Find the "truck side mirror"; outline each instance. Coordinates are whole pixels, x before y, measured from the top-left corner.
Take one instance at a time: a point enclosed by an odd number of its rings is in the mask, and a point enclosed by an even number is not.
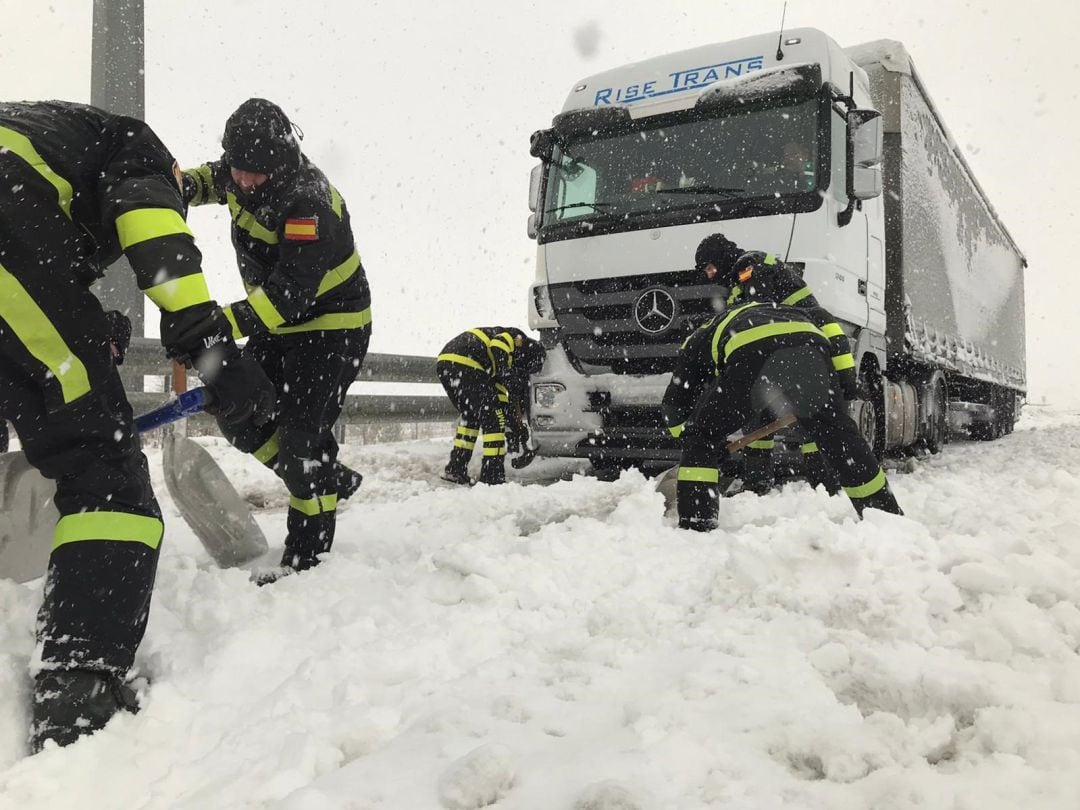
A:
[[[536,225],[536,214],[534,213],[529,215],[527,223],[527,233],[529,238],[535,240],[537,237],[538,233]]]
[[[529,194],[529,211],[536,212],[539,207],[539,198],[543,168],[543,164],[539,164],[532,169],[530,177]]]
[[[556,140],[554,131],[550,129],[538,130],[533,133],[530,138],[530,155],[545,162],[550,161],[553,150]]]
[[[879,112],[866,109],[853,109],[847,115],[848,129],[850,168],[848,179],[848,198],[860,200],[872,199],[881,195],[883,186],[882,170],[883,150],[883,120]]]

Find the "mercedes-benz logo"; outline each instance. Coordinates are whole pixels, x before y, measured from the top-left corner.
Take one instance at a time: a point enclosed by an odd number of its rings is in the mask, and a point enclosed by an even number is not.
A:
[[[643,293],[636,301],[634,307],[634,317],[640,329],[649,334],[659,334],[671,327],[677,313],[677,306],[675,300],[671,294],[662,288],[651,288]]]

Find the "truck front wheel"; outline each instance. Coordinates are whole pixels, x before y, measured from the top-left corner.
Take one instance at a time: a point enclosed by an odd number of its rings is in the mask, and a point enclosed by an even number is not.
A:
[[[860,433],[867,442],[879,460],[883,457],[885,450],[885,416],[882,381],[875,368],[869,366],[862,369],[859,379],[859,387],[862,394],[861,398],[855,402],[852,415],[856,422]]]

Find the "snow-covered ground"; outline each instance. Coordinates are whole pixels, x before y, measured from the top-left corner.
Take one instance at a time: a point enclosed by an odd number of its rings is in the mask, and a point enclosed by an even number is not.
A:
[[[174,509],[158,473],[157,487],[168,521],[150,626],[138,660],[151,681],[138,716],[122,716],[92,738],[27,758],[24,740],[33,619],[42,586],[0,580],[0,805],[4,808],[287,808],[291,810],[511,810],[610,810],[823,808],[1031,810],[1080,807],[1080,414],[1030,406],[1017,433],[989,444],[956,444],[891,479],[907,518],[874,513],[859,524],[847,502],[796,483],[761,499],[747,493],[722,502],[721,529],[707,536],[678,531],[653,483],[632,472],[612,484],[580,476],[550,484],[446,489],[434,484],[450,440],[344,448],[344,458],[365,473],[364,486],[341,510],[336,549],[323,567],[264,588],[251,585],[247,571],[216,569]],[[266,504],[258,519],[278,555],[284,530],[285,491],[257,464],[218,443],[213,452],[248,499]],[[526,472],[552,475],[543,461]]]

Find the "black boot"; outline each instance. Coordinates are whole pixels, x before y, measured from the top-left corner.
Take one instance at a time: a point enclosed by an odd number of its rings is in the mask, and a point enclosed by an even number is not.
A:
[[[498,456],[485,456],[482,461],[479,482],[483,484],[494,485],[504,484],[506,482],[504,456],[500,455]]]
[[[866,509],[876,509],[898,515],[904,514],[887,483],[884,487],[866,498],[852,498],[851,501],[861,519]]]
[[[358,490],[361,485],[363,478],[361,474],[338,461],[334,461],[333,483],[336,490],[339,503],[347,499]]]
[[[679,480],[677,484],[676,496],[679,519],[679,528],[703,532],[707,532],[716,528],[718,523],[719,500],[718,484],[692,480]]]
[[[32,721],[29,741],[32,754],[42,750],[47,739],[62,747],[71,744],[81,736],[88,735],[104,727],[114,714],[122,710],[137,714],[138,704],[134,691],[113,673],[77,669],[43,671],[36,676],[32,702]]]
[[[468,485],[472,483],[467,472],[467,467],[473,451],[473,446],[470,441],[467,447],[456,446],[452,449],[449,461],[443,472],[442,479],[450,483]]]

